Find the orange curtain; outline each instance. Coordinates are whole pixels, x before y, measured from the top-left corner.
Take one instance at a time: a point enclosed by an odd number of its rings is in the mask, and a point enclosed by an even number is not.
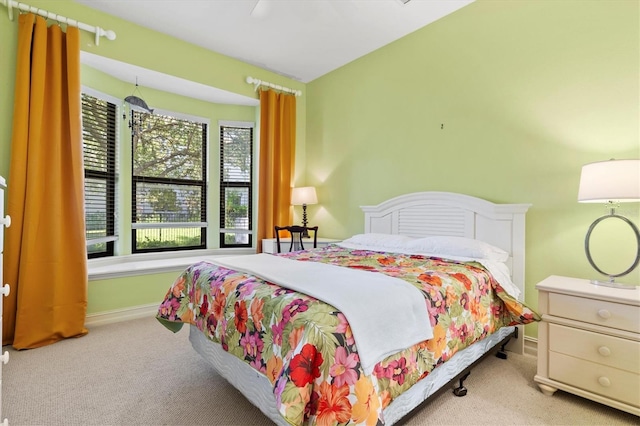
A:
[[[282,226],[291,224],[292,218],[292,210],[290,202],[295,156],[296,120],[296,102],[295,95],[280,93],[270,90],[260,91],[260,145],[258,203],[257,251],[261,252],[261,239],[274,237],[274,225]]]
[[[66,35],[57,24],[48,28],[44,18],[30,14],[20,14],[19,19],[18,45],[10,171],[7,183],[7,212],[12,218],[12,224],[5,233],[4,278],[11,286],[11,293],[5,300],[3,320],[3,345],[12,343],[15,349],[35,348],[56,342],[64,338],[85,335],[87,331],[84,326],[87,302],[87,273],[84,210],[84,182],[80,98],[80,56],[79,29],[68,26]]]

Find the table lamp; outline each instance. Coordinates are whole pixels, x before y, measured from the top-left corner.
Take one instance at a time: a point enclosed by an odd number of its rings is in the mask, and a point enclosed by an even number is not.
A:
[[[636,225],[626,217],[616,214],[615,210],[620,202],[640,202],[640,159],[615,160],[610,160],[587,164],[582,167],[578,197],[578,201],[584,203],[605,203],[610,213],[597,219],[590,226],[585,239],[585,250],[588,261],[595,270],[609,278],[608,282],[603,282],[596,280],[591,280],[592,284],[632,289],[636,286],[620,285],[615,283],[615,278],[629,274],[637,267],[640,261],[640,233]],[[591,234],[595,227],[605,219],[614,219],[621,220],[630,226],[636,238],[637,248],[635,259],[628,269],[620,273],[608,273],[599,268],[593,261],[589,247]]]
[[[297,187],[292,189],[291,200],[291,205],[302,205],[303,211],[303,227],[307,227],[307,215],[306,208],[308,204],[316,204],[318,203],[315,187],[308,186],[310,187]],[[302,237],[308,238],[309,236],[307,231],[305,230]]]

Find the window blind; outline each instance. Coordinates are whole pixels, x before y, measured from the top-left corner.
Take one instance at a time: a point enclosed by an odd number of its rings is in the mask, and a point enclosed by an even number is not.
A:
[[[132,252],[143,252],[202,248],[206,248],[206,156],[207,124],[160,114],[150,114],[143,112],[131,111],[132,147]]]
[[[116,195],[116,152],[117,130],[117,106],[111,102],[83,93],[82,100],[83,153],[85,174],[85,213],[87,248],[89,257],[113,256],[114,252],[114,242],[117,238],[115,223]]]
[[[221,247],[250,247],[252,243],[252,194],[253,180],[252,176],[253,144],[253,127],[221,125],[220,130],[220,241]]]

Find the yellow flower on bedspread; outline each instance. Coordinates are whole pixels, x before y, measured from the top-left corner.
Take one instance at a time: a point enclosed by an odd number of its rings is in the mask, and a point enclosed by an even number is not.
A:
[[[432,352],[435,359],[439,359],[447,346],[446,331],[439,323],[433,327],[433,338],[425,342],[426,347],[428,351]]]
[[[380,407],[380,401],[372,384],[371,381],[362,377],[355,383],[355,392],[357,400],[353,407],[352,416],[353,421],[358,424],[364,424],[368,426],[372,426],[376,425],[378,418],[378,410]]]

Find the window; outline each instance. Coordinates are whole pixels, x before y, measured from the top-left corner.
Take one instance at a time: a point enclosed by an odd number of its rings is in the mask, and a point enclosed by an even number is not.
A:
[[[85,213],[87,248],[89,258],[101,257],[114,255],[114,242],[117,238],[115,225],[116,199],[115,193],[116,183],[116,169],[117,109],[116,104],[83,92],[82,97],[82,119],[84,170],[85,182],[84,186],[85,194]]]
[[[220,247],[252,247],[252,192],[253,124],[249,123],[234,123],[220,122]]]
[[[131,114],[132,142],[132,253],[206,248],[206,181],[207,123],[191,118],[185,119],[159,114],[150,114],[133,110]]]

